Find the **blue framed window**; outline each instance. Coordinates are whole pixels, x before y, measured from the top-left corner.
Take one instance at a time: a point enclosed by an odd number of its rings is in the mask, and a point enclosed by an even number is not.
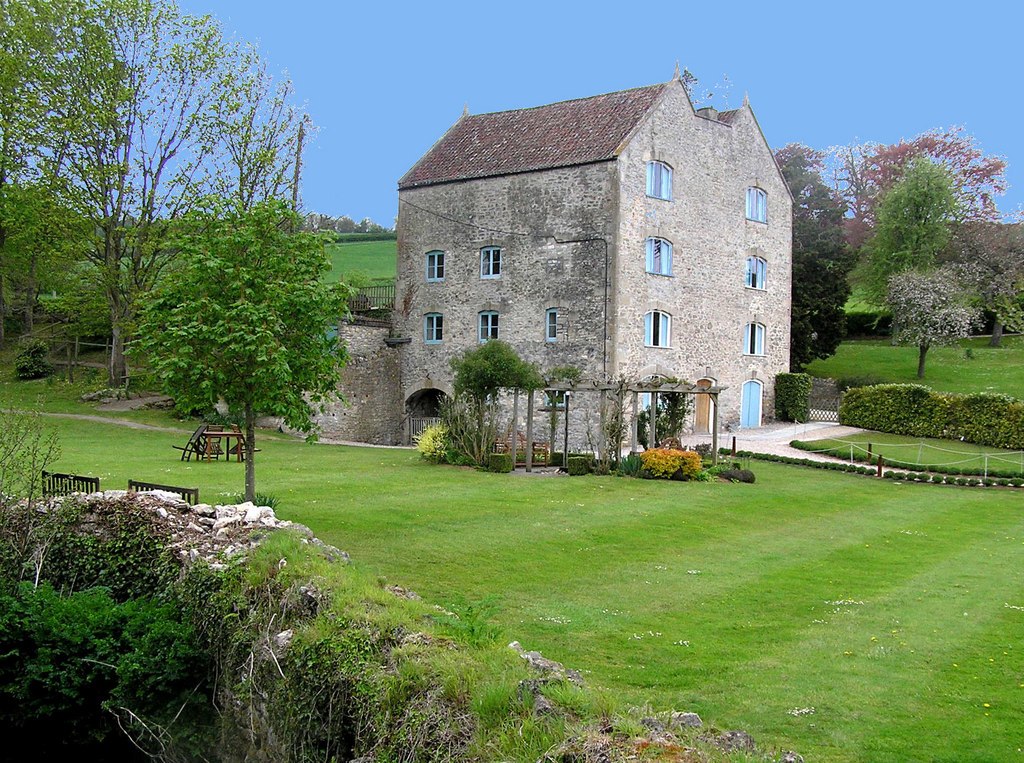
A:
[[[489,340],[498,339],[498,322],[499,316],[497,312],[493,311],[484,311],[479,313],[479,330],[478,335],[480,344]]]
[[[743,351],[745,355],[753,355],[760,356],[764,355],[765,328],[762,324],[756,323],[750,323],[745,326]]]
[[[554,342],[558,341],[558,331],[559,327],[558,316],[558,308],[548,308],[545,313],[545,340],[548,342]]]
[[[672,200],[672,169],[667,164],[657,161],[652,161],[647,163],[647,173],[646,194],[650,197],[666,200]]]
[[[767,264],[765,259],[755,256],[749,256],[746,261],[746,272],[745,285],[750,288],[758,289],[762,290],[766,288],[766,274]]]
[[[746,218],[749,220],[763,223],[767,223],[767,195],[765,191],[756,187],[748,187],[746,195]]]
[[[646,346],[666,348],[670,346],[671,315],[660,311],[652,311],[645,314],[644,319],[644,342]]]
[[[662,238],[651,237],[646,239],[646,271],[649,273],[668,276],[672,275],[672,260],[673,248],[672,243]]]
[[[427,313],[424,318],[424,342],[428,344],[435,344],[443,341],[443,315],[438,313]]]
[[[502,250],[498,247],[485,247],[481,249],[481,259],[480,272],[481,278],[499,278],[501,275],[501,260]]]
[[[431,251],[426,254],[426,280],[430,282],[444,281],[445,277],[445,253],[442,251]]]

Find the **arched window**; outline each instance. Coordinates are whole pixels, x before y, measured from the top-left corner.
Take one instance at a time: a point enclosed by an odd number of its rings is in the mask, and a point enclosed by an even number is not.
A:
[[[756,323],[750,323],[745,326],[744,337],[743,353],[747,355],[755,355],[759,356],[764,355],[764,350],[765,328],[762,324]]]
[[[660,311],[652,311],[645,314],[644,319],[644,342],[646,346],[653,347],[670,347],[671,315]]]
[[[746,197],[746,218],[750,220],[765,223],[767,222],[767,195],[765,191],[756,187],[748,187]]]
[[[755,256],[749,256],[746,261],[746,280],[745,285],[750,288],[761,289],[766,289],[766,274],[767,264],[765,259]]]
[[[545,313],[545,340],[548,342],[556,342],[558,338],[559,321],[558,308],[548,308]]]
[[[443,315],[438,313],[429,313],[424,316],[424,342],[428,344],[434,344],[442,342],[443,338]]]
[[[661,238],[649,237],[646,241],[646,271],[653,274],[664,275],[672,275],[672,258],[673,248],[671,242]]]
[[[479,313],[479,332],[478,334],[479,342],[483,343],[489,340],[498,338],[498,313],[494,311],[484,311]]]
[[[426,280],[429,282],[443,281],[445,277],[445,253],[442,251],[431,251],[426,254]]]
[[[672,200],[672,169],[667,164],[657,161],[652,161],[647,163],[647,173],[646,194],[650,197],[666,200]]]
[[[481,249],[481,261],[480,272],[481,278],[499,278],[501,274],[501,256],[502,252],[499,247],[485,247]]]

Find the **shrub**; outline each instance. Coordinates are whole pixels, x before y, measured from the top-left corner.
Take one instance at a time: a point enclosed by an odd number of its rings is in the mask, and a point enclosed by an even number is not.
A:
[[[620,460],[618,467],[618,471],[621,476],[628,477],[634,477],[638,476],[642,467],[642,461],[638,454],[631,453]]]
[[[718,475],[722,478],[734,482],[739,482],[753,484],[755,481],[755,476],[753,472],[748,469],[729,468],[721,471]]]
[[[888,312],[880,311],[868,311],[866,312],[851,312],[846,314],[846,332],[848,337],[879,336],[889,336],[892,332],[892,316]]]
[[[680,454],[680,460],[679,471],[681,479],[686,480],[695,479],[701,472],[703,465],[703,460],[700,454],[694,451],[682,451]]]
[[[508,473],[513,471],[513,465],[511,453],[490,453],[488,463],[488,470],[492,472],[501,473]]]
[[[16,355],[14,363],[16,373],[18,378],[27,380],[47,377],[53,373],[53,366],[47,361],[48,346],[40,340],[32,340],[25,343]]]
[[[640,454],[644,475],[654,478],[670,479],[681,466],[681,451],[654,448],[647,450]]]
[[[549,464],[551,466],[556,466],[561,467],[563,464],[563,452],[558,451],[554,451],[550,453]]]
[[[590,462],[586,457],[582,456],[571,455],[568,459],[567,464],[567,471],[570,476],[582,476],[590,473]]]
[[[427,427],[414,439],[417,449],[423,458],[432,463],[441,463],[446,460],[446,455],[450,447],[447,427],[443,424],[439,423]]]
[[[812,385],[812,377],[804,373],[780,373],[775,376],[775,412],[777,418],[784,421],[805,422],[809,416],[809,402]]]

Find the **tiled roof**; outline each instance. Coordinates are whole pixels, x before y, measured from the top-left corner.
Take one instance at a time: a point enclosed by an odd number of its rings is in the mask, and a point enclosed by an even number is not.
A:
[[[398,181],[400,189],[467,179],[519,173],[542,169],[583,164],[614,158],[616,150],[655,102],[666,84],[649,86],[532,108],[464,116]]]
[[[731,124],[735,118],[740,114],[740,109],[719,112],[717,116],[718,120],[727,124]]]

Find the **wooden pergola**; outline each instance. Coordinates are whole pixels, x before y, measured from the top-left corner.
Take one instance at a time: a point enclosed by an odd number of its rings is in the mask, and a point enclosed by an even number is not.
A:
[[[713,413],[711,427],[713,464],[718,462],[719,421],[718,408],[718,395],[728,387],[699,385],[686,382],[660,382],[653,380],[634,383],[588,380],[574,382],[558,382],[546,385],[543,391],[564,393],[564,434],[563,453],[568,453],[568,433],[571,395],[584,392],[600,394],[600,420],[602,452],[607,452],[607,400],[609,393],[631,396],[631,453],[638,452],[638,428],[639,396],[643,394],[651,394],[648,443],[656,443],[657,395],[663,393],[674,393],[694,396],[704,394],[710,396]],[[532,471],[534,437],[533,432],[533,422],[535,389],[527,392],[526,443],[526,471]],[[519,390],[515,390],[513,408],[512,461],[515,465],[518,434]],[[554,451],[554,442],[549,445]]]

